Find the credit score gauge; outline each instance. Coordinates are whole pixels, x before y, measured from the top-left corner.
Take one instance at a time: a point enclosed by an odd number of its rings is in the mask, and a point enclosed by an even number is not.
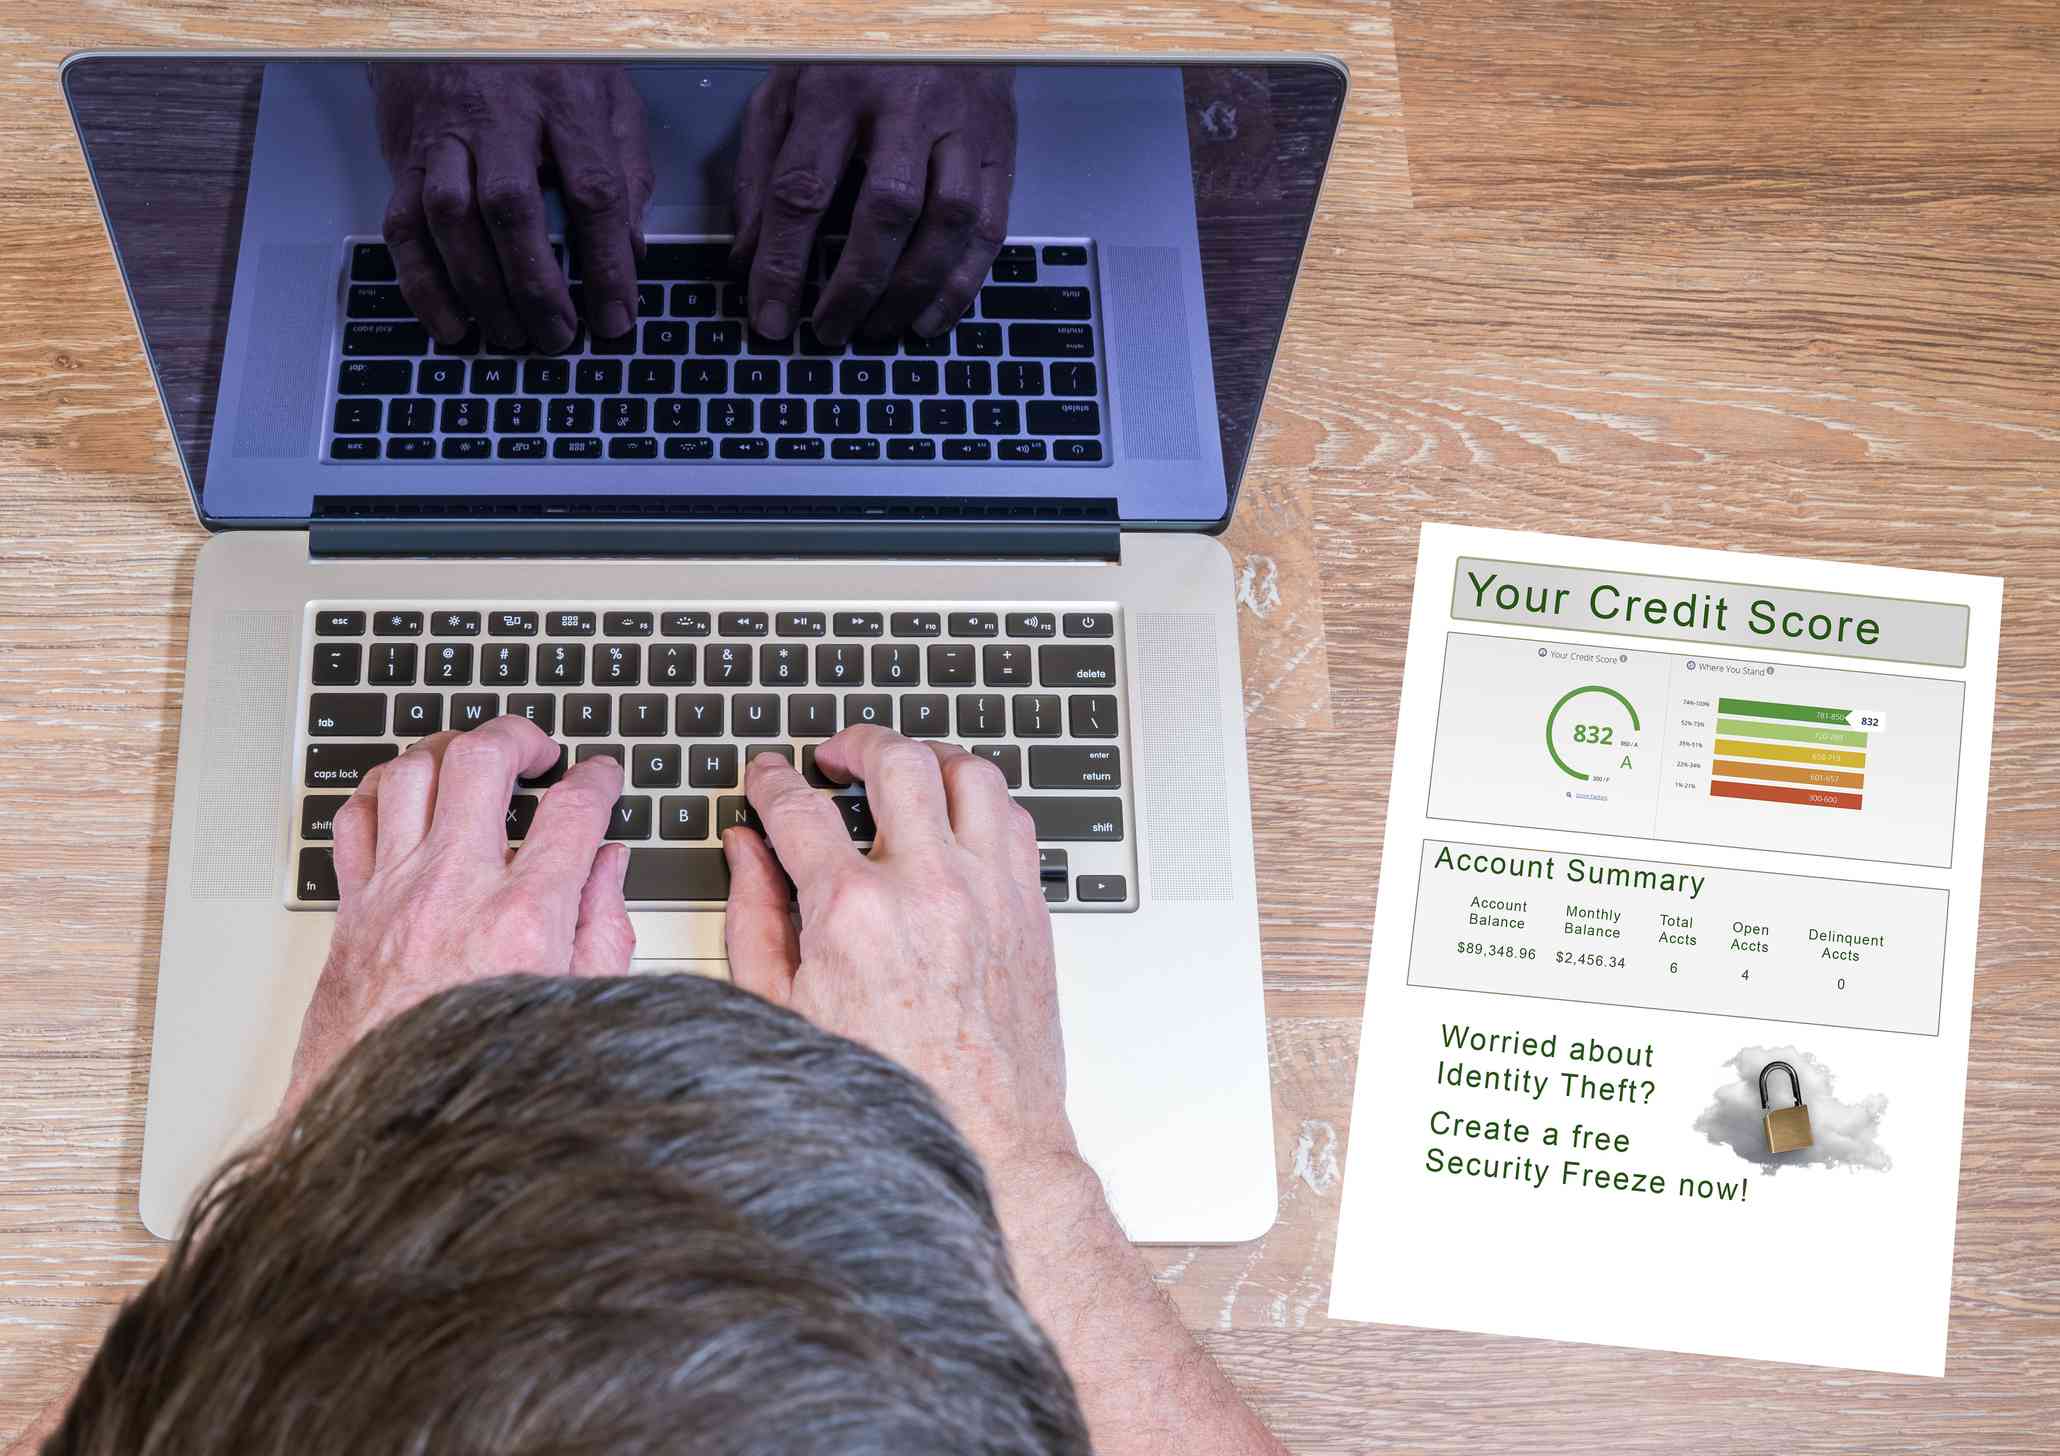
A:
[[[1557,769],[1571,779],[1600,785],[1636,770],[1642,724],[1632,700],[1613,687],[1593,683],[1574,687],[1559,697],[1547,714],[1544,726],[1545,747]]]

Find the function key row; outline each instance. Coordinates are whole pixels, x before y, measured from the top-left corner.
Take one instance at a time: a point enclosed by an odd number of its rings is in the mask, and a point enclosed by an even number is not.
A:
[[[786,638],[881,637],[889,625],[895,636],[928,638],[946,635],[962,638],[993,638],[1002,634],[1022,638],[1054,637],[1061,619],[1066,637],[1107,638],[1113,635],[1114,617],[1107,613],[1012,612],[1003,617],[992,612],[779,611],[675,611],[493,610],[449,610],[445,611],[325,609],[316,613],[315,630],[317,637],[365,636],[368,625],[376,637],[420,637],[479,637],[483,630],[496,637],[589,637],[600,633],[610,638],[707,637],[717,630],[725,637],[766,637],[770,632]]]

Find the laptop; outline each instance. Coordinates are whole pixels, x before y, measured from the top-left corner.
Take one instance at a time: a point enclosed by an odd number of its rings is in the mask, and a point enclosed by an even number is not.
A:
[[[609,836],[626,842],[638,971],[723,975],[724,827],[751,820],[741,770],[758,753],[784,754],[836,803],[856,844],[874,834],[863,786],[834,786],[813,763],[820,741],[858,721],[963,746],[994,761],[1036,824],[1055,937],[1072,1122],[1125,1230],[1138,1242],[1239,1242],[1271,1226],[1277,1190],[1232,563],[1215,537],[1232,512],[1344,97],[1344,69],[1323,58],[931,59],[105,54],[72,57],[62,79],[200,523],[210,533],[195,570],[140,1194],[144,1225],[171,1237],[208,1174],[274,1112],[335,915],[332,817],[365,773],[423,735],[521,712],[562,743],[559,768],[519,787],[507,810],[511,851],[564,766],[603,753],[627,767]]]

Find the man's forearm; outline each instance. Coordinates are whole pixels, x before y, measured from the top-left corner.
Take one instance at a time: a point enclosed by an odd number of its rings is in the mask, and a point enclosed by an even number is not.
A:
[[[990,1179],[1024,1303],[1050,1336],[1073,1380],[1099,1456],[1162,1456],[1282,1456],[1283,1450],[1188,1332],[1113,1218],[1096,1175],[1079,1159],[1060,1159],[997,1171]]]

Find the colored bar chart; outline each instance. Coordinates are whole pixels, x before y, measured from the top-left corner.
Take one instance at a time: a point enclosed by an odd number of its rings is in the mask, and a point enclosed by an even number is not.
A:
[[[1855,710],[1720,696],[1709,793],[1714,797],[1857,811],[1861,808],[1869,732],[1852,724]]]

